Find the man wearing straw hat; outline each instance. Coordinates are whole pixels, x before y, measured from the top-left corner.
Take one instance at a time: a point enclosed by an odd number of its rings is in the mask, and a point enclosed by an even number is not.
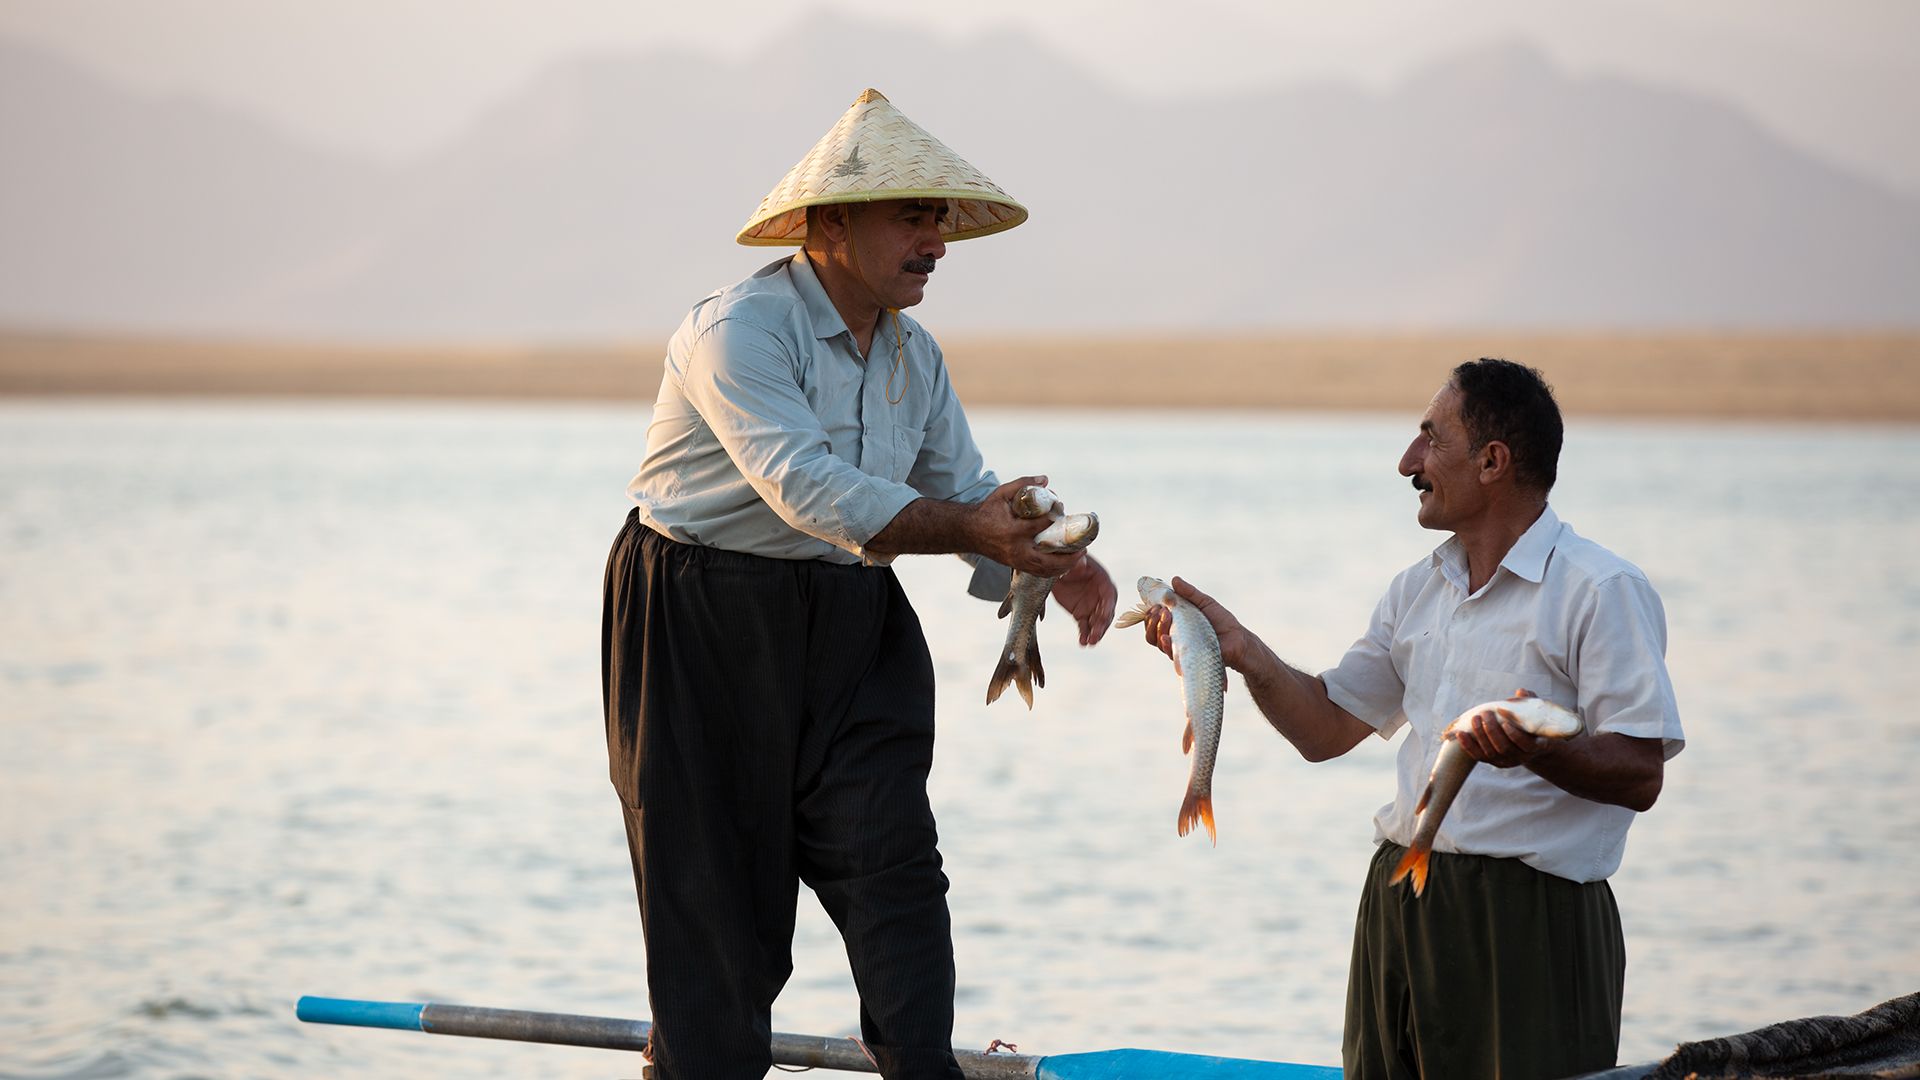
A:
[[[916,617],[888,563],[900,553],[960,553],[976,566],[970,592],[995,601],[1005,595],[1011,567],[1058,578],[1052,593],[1079,623],[1082,644],[1097,642],[1114,614],[1115,586],[1091,557],[1039,551],[1032,539],[1048,522],[1015,517],[1010,497],[1037,476],[1001,483],[985,468],[933,337],[901,310],[918,304],[947,242],[1008,230],[1026,219],[1024,207],[869,89],[766,198],[736,239],[748,245],[799,245],[803,250],[699,301],[672,338],[630,513],[608,559],[603,629],[603,684],[612,782],[622,799],[644,928],[656,1076],[675,1079],[762,1078],[769,1067],[770,1006],[790,973],[797,881],[805,880],[842,933],[860,997],[863,1044],[887,1078],[961,1077],[951,1051],[955,976],[946,889],[927,792],[934,733],[932,663]]]

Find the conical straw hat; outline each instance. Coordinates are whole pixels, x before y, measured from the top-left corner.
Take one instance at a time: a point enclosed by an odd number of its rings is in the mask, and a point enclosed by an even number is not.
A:
[[[762,202],[735,239],[745,245],[799,245],[805,240],[807,206],[904,198],[954,199],[941,230],[943,239],[953,241],[1008,230],[1027,219],[1027,210],[932,135],[904,116],[877,90],[867,89]]]

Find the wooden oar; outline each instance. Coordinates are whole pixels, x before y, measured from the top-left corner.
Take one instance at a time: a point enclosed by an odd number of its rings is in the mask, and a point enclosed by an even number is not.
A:
[[[297,1002],[296,1015],[301,1021],[543,1043],[628,1050],[644,1050],[651,1027],[646,1021],[427,1003],[396,1003],[304,996]],[[1292,1080],[1338,1080],[1342,1071],[1337,1068],[1127,1049],[1042,1057],[955,1050],[955,1056],[968,1080]],[[775,1064],[824,1068],[848,1072],[873,1073],[879,1071],[851,1039],[775,1033],[770,1042]]]

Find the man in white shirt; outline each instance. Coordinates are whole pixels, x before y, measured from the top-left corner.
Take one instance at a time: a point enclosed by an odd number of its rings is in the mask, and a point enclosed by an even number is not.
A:
[[[1358,912],[1342,1055],[1348,1077],[1560,1077],[1610,1067],[1617,1052],[1625,954],[1616,904],[1605,879],[1618,867],[1632,817],[1654,805],[1666,762],[1685,742],[1666,668],[1664,608],[1643,573],[1561,522],[1547,503],[1563,435],[1558,406],[1537,371],[1500,359],[1460,364],[1434,398],[1398,467],[1419,493],[1419,524],[1454,534],[1432,554],[1396,576],[1375,611],[1371,626],[1335,667],[1315,677],[1285,663],[1218,602],[1178,578],[1173,586],[1215,626],[1227,666],[1239,672],[1267,720],[1311,762],[1343,755],[1369,735],[1409,731],[1398,755],[1396,796],[1375,816],[1376,850]],[[1538,739],[1489,711],[1478,714],[1459,743],[1478,762],[1436,837],[1424,894],[1390,879],[1414,832],[1415,810],[1449,724],[1468,708],[1526,690],[1579,714],[1584,730],[1570,741]],[[1155,613],[1147,622],[1148,642],[1169,650],[1167,617]]]

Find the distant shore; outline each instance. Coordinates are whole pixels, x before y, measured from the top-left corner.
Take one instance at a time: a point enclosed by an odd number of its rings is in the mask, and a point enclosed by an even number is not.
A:
[[[1429,334],[1276,335],[1211,338],[1152,335],[1104,338],[1060,336],[993,337],[941,336],[952,378],[968,404],[1064,407],[1148,407],[1390,411],[1419,410],[1452,364],[1481,355],[1503,356],[1541,368],[1570,412],[1593,415],[1920,422],[1920,332],[1811,334],[1446,332]],[[123,338],[0,331],[0,396],[283,397],[377,397],[650,403],[660,380],[662,343],[544,348],[329,345]]]

